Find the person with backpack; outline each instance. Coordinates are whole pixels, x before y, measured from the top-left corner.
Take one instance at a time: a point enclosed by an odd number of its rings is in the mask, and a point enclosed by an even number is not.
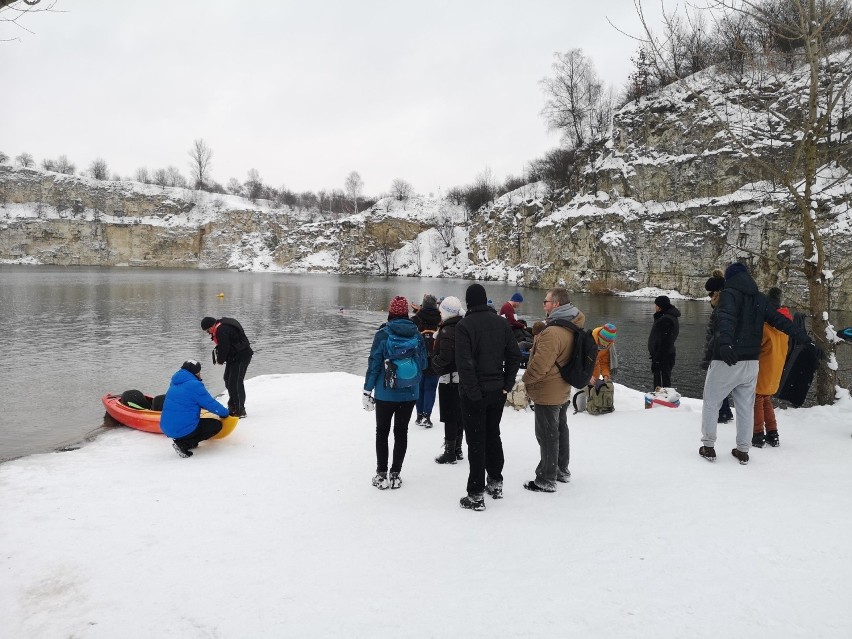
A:
[[[717,436],[717,416],[723,399],[731,393],[736,407],[736,446],[731,452],[741,465],[749,464],[749,451],[753,429],[755,390],[758,374],[758,363],[763,335],[763,324],[767,323],[794,338],[797,342],[809,344],[808,348],[818,357],[822,352],[810,339],[807,333],[777,311],[775,307],[759,289],[743,263],[732,263],[724,272],[725,284],[720,294],[714,325],[714,335],[711,358],[704,384],[701,432],[700,456],[711,462],[716,460],[715,443]]]
[[[453,464],[464,459],[462,447],[463,439],[463,428],[460,405],[458,375],[455,359],[456,325],[461,321],[461,301],[456,297],[450,296],[443,299],[439,307],[442,320],[437,333],[430,368],[439,378],[438,392],[440,412],[440,419],[444,424],[444,441],[443,452],[434,460],[440,464]]]
[[[789,346],[789,338],[776,328],[764,323],[760,355],[758,359],[758,375],[756,384],[752,443],[752,447],[763,448],[767,443],[772,447],[780,446],[777,422],[771,398],[778,390]],[[781,306],[782,292],[780,288],[774,287],[767,292],[768,300],[783,316],[792,321],[792,317],[788,308]]]
[[[467,484],[467,494],[458,501],[462,508],[478,511],[485,510],[484,493],[488,492],[495,499],[502,498],[504,456],[500,431],[500,425],[507,394],[512,390],[521,359],[520,350],[508,324],[488,303],[486,292],[482,284],[474,283],[466,291],[467,314],[456,326],[455,360],[459,376],[461,412],[468,445],[469,474]]]
[[[201,319],[201,329],[210,334],[211,339],[215,344],[212,355],[214,364],[225,364],[224,381],[229,395],[228,404],[230,415],[245,419],[246,415],[245,405],[246,397],[244,382],[247,369],[254,354],[242,325],[235,318],[223,317],[218,320],[208,316]]]
[[[535,472],[535,478],[523,484],[524,488],[533,492],[556,492],[557,482],[568,483],[571,475],[569,468],[570,454],[569,430],[567,423],[567,410],[570,402],[571,386],[563,377],[560,367],[567,365],[573,354],[576,333],[560,323],[569,322],[579,329],[583,328],[585,320],[583,313],[570,302],[568,291],[563,288],[554,288],[547,291],[543,303],[548,325],[536,338],[523,379],[528,395],[534,404],[535,424],[535,435],[540,447],[540,461]]]
[[[654,301],[656,310],[653,316],[654,321],[648,340],[648,348],[652,365],[653,382],[654,388],[671,387],[671,373],[675,364],[676,352],[675,343],[679,333],[679,323],[680,311],[672,305],[668,296],[660,295]]]
[[[434,351],[435,337],[441,318],[436,298],[430,294],[426,294],[423,298],[421,307],[411,306],[417,309],[411,320],[417,327],[424,339],[427,357],[431,358]],[[439,377],[429,369],[422,374],[416,408],[417,414],[416,425],[426,428],[432,428],[431,415],[434,406]]]
[[[710,277],[705,284],[705,289],[708,293],[712,309],[706,330],[705,336],[704,355],[700,366],[702,370],[706,371],[709,367],[712,356],[712,347],[716,309],[718,302],[720,293],[725,283],[723,270],[715,268]],[[717,423],[727,423],[734,419],[729,399],[726,395],[719,410]]]
[[[371,484],[381,490],[389,488],[396,489],[401,487],[400,475],[407,448],[408,425],[417,400],[423,370],[427,368],[428,362],[423,338],[416,326],[408,317],[408,302],[405,297],[395,296],[389,305],[387,322],[381,325],[374,337],[369,357],[362,398],[363,409],[376,412],[376,473]],[[392,462],[388,476],[389,438],[392,421],[394,441]]]
[[[200,418],[201,410],[205,409],[221,417],[228,417],[229,410],[210,395],[202,382],[201,375],[201,364],[194,360],[187,360],[172,377],[168,391],[165,395],[160,422],[160,428],[166,436],[173,439],[173,447],[181,458],[190,458],[200,442],[208,439],[219,433],[222,427],[221,421],[213,418]]]

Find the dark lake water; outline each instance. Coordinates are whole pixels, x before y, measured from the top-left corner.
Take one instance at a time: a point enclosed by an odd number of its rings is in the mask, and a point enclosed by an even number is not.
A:
[[[211,341],[198,325],[203,315],[238,317],[256,350],[247,377],[266,374],[335,371],[363,374],[373,333],[386,316],[387,303],[397,293],[419,301],[424,293],[463,296],[469,282],[463,280],[242,273],[224,270],[173,270],[0,266],[0,315],[3,327],[3,365],[0,377],[3,417],[0,423],[0,460],[55,449],[78,442],[104,426],[101,395],[136,388],[152,394],[165,393],[170,377],[186,358],[201,361],[205,383],[214,395],[223,391],[222,368],[210,364]],[[576,295],[571,299],[587,316],[587,328],[611,321],[617,323],[620,371],[616,381],[638,389],[650,388],[652,378],[645,346],[654,308],[652,300]],[[698,368],[709,307],[706,301],[674,301],[683,314],[673,383],[683,395],[700,398],[704,373]],[[542,318],[544,291],[522,290],[525,300],[519,314],[531,322]],[[517,288],[505,283],[483,282],[488,294],[499,307]]]

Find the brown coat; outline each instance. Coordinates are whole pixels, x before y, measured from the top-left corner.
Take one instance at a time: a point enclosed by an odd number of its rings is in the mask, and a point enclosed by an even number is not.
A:
[[[571,386],[563,380],[556,364],[557,360],[561,366],[566,364],[573,352],[574,338],[573,332],[565,328],[557,326],[549,326],[538,335],[530,354],[528,364],[522,379],[531,400],[536,404],[551,406],[560,406],[570,400]],[[573,320],[574,324],[582,328],[586,319],[581,311]]]

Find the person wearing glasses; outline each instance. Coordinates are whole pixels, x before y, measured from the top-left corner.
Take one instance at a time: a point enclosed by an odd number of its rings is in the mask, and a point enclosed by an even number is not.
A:
[[[562,287],[547,290],[543,304],[547,317],[547,327],[537,335],[523,379],[528,394],[534,405],[536,439],[540,447],[540,462],[536,469],[534,479],[523,484],[524,488],[533,492],[556,492],[557,482],[568,483],[571,475],[569,468],[570,451],[569,432],[567,422],[567,409],[570,402],[571,387],[562,377],[557,364],[564,365],[569,361],[574,347],[575,334],[567,327],[551,324],[557,320],[567,321],[582,329],[586,320],[584,314],[570,302],[568,291]]]

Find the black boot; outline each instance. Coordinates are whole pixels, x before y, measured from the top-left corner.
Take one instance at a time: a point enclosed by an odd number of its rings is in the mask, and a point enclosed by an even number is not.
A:
[[[463,449],[463,436],[459,435],[455,442],[454,451],[456,460],[460,461],[464,460]]]
[[[436,463],[441,464],[456,464],[456,457],[454,449],[455,441],[444,439],[444,446],[442,454],[435,458]]]

